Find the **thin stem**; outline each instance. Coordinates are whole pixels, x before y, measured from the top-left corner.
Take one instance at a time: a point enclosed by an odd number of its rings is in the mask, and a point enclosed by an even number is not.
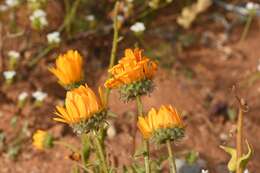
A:
[[[237,141],[236,145],[237,157],[238,159],[242,156],[243,152],[243,146],[242,142],[243,138],[243,111],[241,106],[240,104],[238,117],[237,124],[237,132],[236,141]],[[237,165],[236,173],[243,173],[243,169],[239,166],[241,165]]]
[[[177,173],[175,161],[175,159],[172,147],[171,146],[171,142],[168,140],[167,139],[166,146],[167,144],[168,154],[169,155],[168,158],[170,167],[171,173]]]
[[[54,49],[54,47],[49,45],[43,49],[38,55],[31,60],[28,64],[29,67],[32,67],[38,63],[41,58],[47,55],[50,51]]]
[[[118,17],[117,19],[118,13],[119,4],[120,3],[116,2],[114,9],[113,27],[114,32],[113,36],[113,40],[111,52],[110,57],[109,69],[113,67],[115,63],[116,55],[118,44],[118,34],[119,30],[118,25]],[[108,104],[108,98],[110,93],[110,89],[108,88],[106,88],[105,93],[105,104]],[[111,74],[109,74],[108,78],[112,77],[111,76]]]
[[[143,142],[144,148],[144,157],[145,167],[145,171],[146,173],[150,173],[150,169],[149,156],[149,142],[148,140],[144,140]],[[138,112],[138,116],[144,116],[143,113],[143,108],[142,101],[140,96],[137,96],[136,99],[137,106]]]
[[[253,20],[254,14],[255,13],[251,12],[248,17],[246,23],[245,27],[244,28],[240,41],[240,42],[244,41],[246,37],[248,34],[250,26]]]
[[[108,168],[105,154],[104,150],[104,146],[99,138],[98,133],[95,131],[93,132],[94,136],[94,141],[96,149],[97,154],[99,159],[100,159],[102,170],[103,173],[109,173],[109,169]]]
[[[60,145],[65,147],[69,149],[74,152],[79,153],[79,150],[75,147],[74,146],[63,141],[54,141],[54,145]]]

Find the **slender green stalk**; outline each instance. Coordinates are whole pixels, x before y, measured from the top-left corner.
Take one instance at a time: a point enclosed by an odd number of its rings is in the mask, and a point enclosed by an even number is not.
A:
[[[81,0],[75,0],[70,9],[67,9],[70,7],[68,7],[69,5],[67,1],[65,1],[66,11],[67,14],[66,15],[63,23],[59,29],[59,32],[62,32],[65,27],[67,34],[70,34],[71,28],[71,24],[73,20],[75,17],[76,12]]]
[[[170,167],[171,173],[177,173],[176,167],[174,154],[171,146],[171,142],[168,140],[167,139],[166,146],[167,144],[168,154],[169,155],[168,158]]]
[[[241,158],[241,157],[243,153],[243,143],[242,145],[243,137],[243,111],[241,107],[241,106],[240,104],[238,117],[237,124],[237,129],[236,142],[237,140],[236,147],[237,157],[238,159]],[[244,170],[241,168],[239,164],[237,166],[236,173],[243,173]]]
[[[104,146],[102,142],[99,138],[98,133],[95,131],[93,131],[94,137],[94,141],[96,149],[96,152],[101,163],[102,171],[104,173],[109,173],[108,164],[107,166],[106,156],[104,150]]]
[[[119,31],[118,24],[118,12],[119,4],[120,3],[116,2],[114,9],[113,27],[114,32],[113,36],[113,40],[111,52],[110,58],[109,69],[113,67],[115,63],[116,58],[116,54],[118,45],[118,35]],[[105,103],[108,104],[108,98],[110,93],[110,89],[106,88],[105,93]],[[112,77],[110,73],[108,78]]]
[[[240,42],[244,41],[246,37],[248,34],[251,24],[253,20],[254,14],[255,13],[251,12],[248,17],[243,31],[242,35],[240,39]]]
[[[31,60],[28,64],[29,67],[32,67],[38,63],[41,58],[47,55],[50,51],[54,49],[54,47],[49,45],[43,49],[38,55]]]
[[[144,148],[144,155],[145,169],[145,173],[150,173],[150,169],[149,156],[149,142],[148,140],[144,140],[143,142]],[[140,96],[137,96],[136,99],[137,107],[138,111],[138,115],[140,116],[144,116],[143,113],[143,108],[142,101]]]

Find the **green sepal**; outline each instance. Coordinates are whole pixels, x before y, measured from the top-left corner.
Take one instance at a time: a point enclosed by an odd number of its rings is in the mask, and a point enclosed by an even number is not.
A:
[[[154,85],[152,80],[148,79],[144,79],[137,81],[130,84],[126,84],[120,87],[120,98],[125,102],[127,102],[134,99],[138,96],[146,95],[152,92],[154,88]]]

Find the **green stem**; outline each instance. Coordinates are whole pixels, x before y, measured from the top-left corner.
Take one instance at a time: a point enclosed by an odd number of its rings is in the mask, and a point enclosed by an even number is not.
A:
[[[240,42],[244,41],[247,35],[248,35],[249,29],[253,19],[254,15],[254,14],[255,13],[251,12],[248,17],[246,23],[245,27],[244,28],[242,35],[240,39]]]
[[[113,40],[111,52],[110,58],[109,69],[113,67],[115,63],[116,55],[118,44],[118,34],[119,30],[118,25],[118,18],[117,20],[118,12],[119,4],[120,3],[116,2],[114,9],[113,27],[114,32],[113,36]],[[108,98],[110,93],[110,89],[108,88],[106,88],[105,93],[105,103],[108,104]],[[108,78],[112,77],[110,73]]]
[[[54,49],[54,47],[49,45],[43,49],[36,57],[32,58],[32,59],[28,64],[29,67],[32,67],[37,64],[40,59],[45,56],[52,50]]]
[[[104,173],[109,173],[109,171],[107,163],[105,154],[104,150],[104,146],[99,138],[98,133],[95,131],[93,131],[94,137],[94,141],[96,149],[97,154],[99,159],[101,163],[102,171]]]
[[[241,158],[241,157],[243,153],[243,143],[242,145],[243,137],[243,111],[241,107],[241,106],[240,104],[238,117],[237,124],[237,128],[236,145],[237,157],[238,159]],[[240,167],[239,163],[237,166],[236,173],[243,173],[244,170]]]
[[[168,153],[169,156],[168,157],[170,167],[171,173],[177,173],[175,161],[175,158],[172,150],[171,143],[169,140],[167,140],[166,145],[167,145]]]
[[[144,148],[144,155],[145,169],[145,173],[150,173],[150,169],[149,156],[149,142],[148,140],[144,140],[143,142]],[[140,96],[137,96],[136,99],[137,106],[138,112],[138,116],[144,116],[143,113],[143,108],[142,101]]]
[[[75,17],[76,12],[81,0],[75,0],[70,10],[68,10],[68,5],[69,7],[68,2],[64,1],[66,2],[65,4],[67,7],[66,6],[66,11],[68,11],[68,14],[66,15],[63,23],[59,29],[59,32],[62,32],[65,27],[67,34],[70,34],[71,28],[71,24],[73,20]]]

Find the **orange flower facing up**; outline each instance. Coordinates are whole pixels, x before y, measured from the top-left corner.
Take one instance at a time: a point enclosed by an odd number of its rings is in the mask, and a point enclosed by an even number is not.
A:
[[[94,128],[98,127],[101,122],[104,118],[106,114],[104,107],[93,91],[86,85],[81,85],[81,86],[77,88],[67,92],[65,102],[65,107],[60,106],[56,106],[57,112],[54,113],[59,116],[58,117],[53,119],[60,122],[66,123],[72,126],[75,132],[79,133],[86,132],[87,132],[93,128]]]
[[[137,125],[142,134],[145,139],[148,139],[152,137],[159,143],[163,143],[167,140],[176,140],[180,138],[184,135],[184,126],[181,118],[178,113],[176,109],[169,105],[170,106],[163,106],[165,105],[161,106],[159,110],[157,111],[153,108],[151,109],[146,117],[139,117],[138,120]]]
[[[122,85],[129,84],[145,79],[151,79],[154,75],[157,70],[157,65],[155,62],[144,56],[142,56],[142,51],[137,48],[133,50],[129,49],[125,49],[125,56],[118,62],[120,63],[116,65],[110,69],[109,68],[109,72],[112,76],[112,78],[108,79],[105,84],[105,87],[110,88],[118,88],[122,86]]]
[[[42,150],[46,148],[51,148],[53,145],[53,138],[48,132],[41,130],[37,130],[33,135],[33,146],[37,149]]]
[[[69,50],[66,54],[62,55],[59,56],[56,60],[56,68],[52,67],[48,69],[58,78],[60,84],[66,88],[69,89],[71,89],[79,85],[81,82],[83,78],[83,70],[82,68],[83,60],[81,56],[77,51]]]

